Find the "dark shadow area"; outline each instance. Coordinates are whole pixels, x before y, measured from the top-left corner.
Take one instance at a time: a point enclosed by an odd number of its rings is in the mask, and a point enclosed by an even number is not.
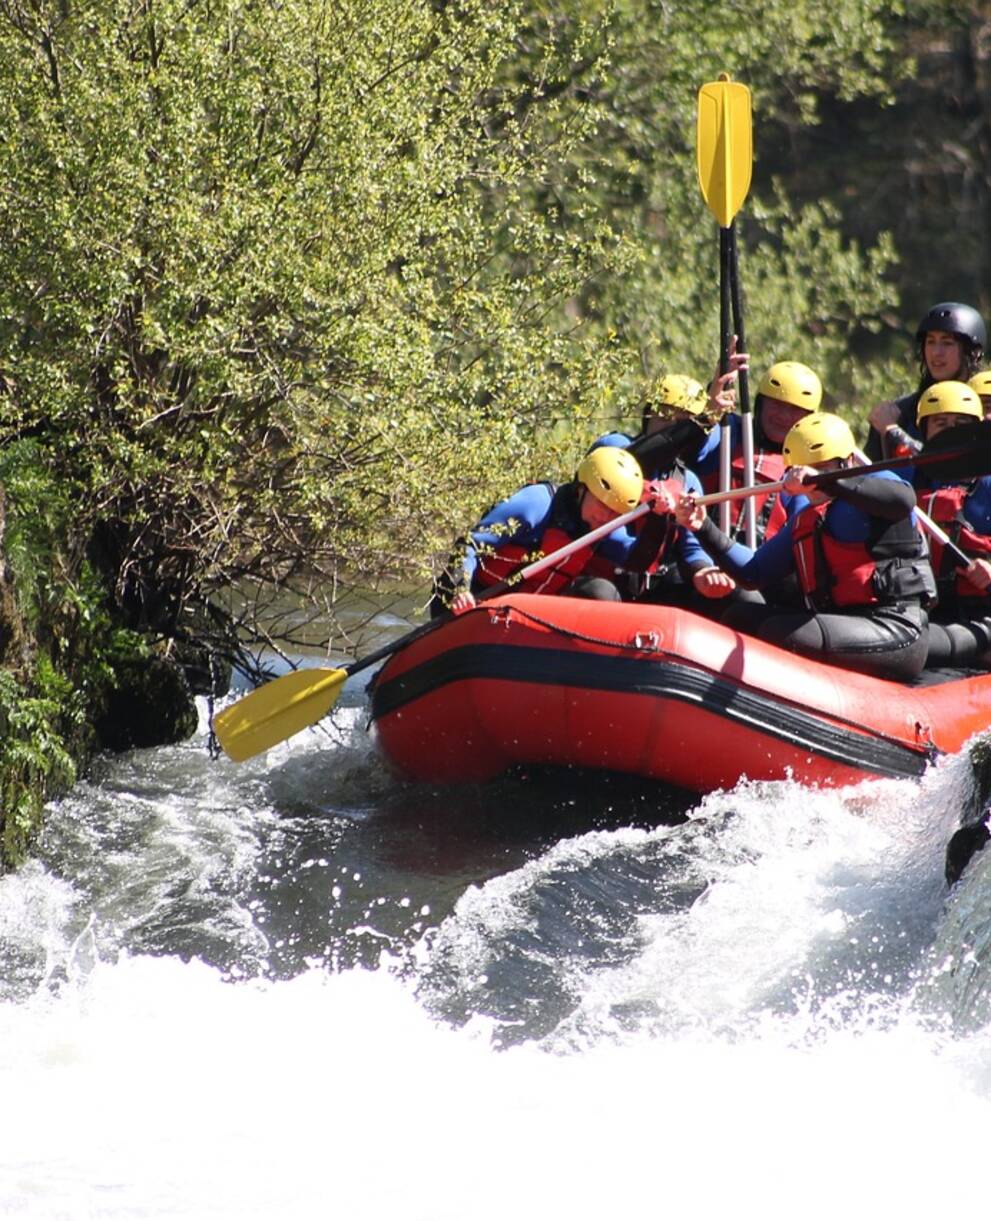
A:
[[[537,859],[559,842],[596,831],[681,825],[697,799],[694,795],[629,776],[578,769],[538,769],[510,775],[487,785],[441,787],[395,783],[372,805],[350,811],[294,811],[268,840],[248,905],[270,943],[269,964],[274,975],[294,975],[315,957],[338,967],[377,964],[383,949],[398,955],[448,916],[464,891]]]

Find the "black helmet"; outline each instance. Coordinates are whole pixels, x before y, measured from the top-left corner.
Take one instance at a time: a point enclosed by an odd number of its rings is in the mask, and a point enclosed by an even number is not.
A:
[[[984,349],[987,344],[987,333],[984,321],[978,312],[971,306],[956,302],[942,302],[933,306],[919,323],[915,337],[921,341],[927,332],[940,330],[957,336],[968,342],[972,348]]]

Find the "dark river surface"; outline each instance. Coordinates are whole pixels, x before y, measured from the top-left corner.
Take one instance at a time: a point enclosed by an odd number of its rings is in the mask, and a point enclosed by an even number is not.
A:
[[[0,1213],[2,1218],[338,1219],[356,1221],[645,1217],[925,1217],[948,1210],[987,1215],[981,1148],[991,1117],[991,851],[977,857],[951,894],[943,881],[944,846],[973,800],[968,754],[945,759],[920,782],[876,781],[833,792],[750,782],[702,799],[621,778],[574,773],[514,775],[487,786],[445,789],[407,783],[390,772],[368,731],[364,673],[351,682],[331,719],[246,765],[208,758],[204,705],[199,736],[184,745],[100,759],[90,778],[50,808],[46,833],[24,869],[0,879]]]

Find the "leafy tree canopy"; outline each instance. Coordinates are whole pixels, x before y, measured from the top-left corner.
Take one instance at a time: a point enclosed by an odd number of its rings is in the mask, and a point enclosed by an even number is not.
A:
[[[596,431],[632,415],[642,374],[675,367],[704,377],[717,359],[716,229],[694,182],[695,90],[724,69],[753,86],[757,124],[767,112],[812,124],[819,93],[884,102],[907,64],[894,43],[900,6],[875,0],[837,0],[828,13],[811,0],[769,0],[764,4],[673,2],[426,0],[1,0],[0,5],[0,126],[5,172],[0,202],[0,325],[5,365],[0,437],[25,439],[67,507],[71,537],[110,578],[129,624],[171,634],[194,604],[236,588],[253,633],[306,634],[299,596],[280,601],[265,591],[286,588],[345,607],[344,590],[385,581],[420,582],[453,533],[528,477],[565,477]],[[815,200],[796,210],[782,186],[760,176],[760,161],[741,242],[750,345],[757,365],[786,356],[814,363],[848,398],[861,400],[874,386],[848,367],[848,339],[894,298],[884,278],[894,253],[883,233],[865,247],[842,238],[835,205]]]

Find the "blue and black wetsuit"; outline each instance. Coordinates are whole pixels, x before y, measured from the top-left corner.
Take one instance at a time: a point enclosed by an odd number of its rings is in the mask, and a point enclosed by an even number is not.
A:
[[[712,567],[713,562],[692,532],[676,526],[672,519],[653,514],[636,525],[646,547],[653,552],[654,560],[647,570],[639,569],[636,578],[625,582],[625,592],[629,598],[678,604],[696,599],[691,577],[694,573]],[[657,433],[635,437],[618,431],[600,436],[590,447],[590,451],[600,446],[627,448],[637,456],[648,480],[676,479],[688,493],[701,495],[702,489],[699,480]]]
[[[579,511],[580,484],[571,482],[558,487],[550,483],[529,484],[489,510],[462,543],[459,557],[437,582],[430,610],[434,615],[444,612],[457,591],[465,588],[476,594],[503,580],[535,560],[553,552],[590,531]],[[646,572],[656,557],[655,541],[623,525],[590,548],[581,549],[516,587],[518,592],[536,592],[614,600],[622,598],[616,578],[627,572]]]
[[[798,498],[793,515],[777,535],[754,551],[729,539],[708,519],[699,532],[700,541],[723,569],[744,587],[761,589],[792,573],[798,577],[807,608],[801,612],[749,604],[732,605],[722,620],[729,625],[796,652],[881,677],[910,680],[922,672],[928,647],[926,606],[934,597],[935,585],[923,543],[914,522],[915,493],[911,486],[891,471],[867,476],[850,475],[831,485],[832,501],[814,507],[803,497]]]
[[[976,587],[964,576],[965,570],[958,556],[933,537],[929,546],[939,594],[939,604],[930,614],[928,667],[984,667],[991,662],[991,594]],[[917,493],[920,505],[968,557],[991,560],[991,476],[983,476],[964,485],[934,484],[920,486]],[[916,483],[923,484],[925,472],[921,471]]]

